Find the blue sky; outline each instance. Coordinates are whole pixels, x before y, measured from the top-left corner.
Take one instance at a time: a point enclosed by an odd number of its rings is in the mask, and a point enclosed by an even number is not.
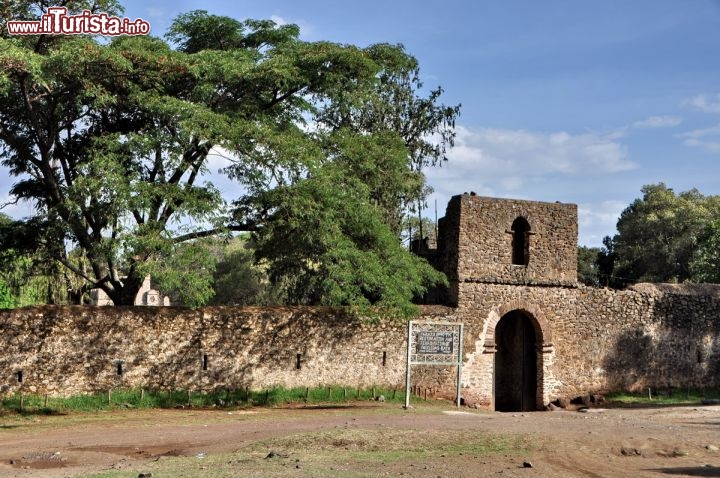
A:
[[[577,203],[580,210],[580,244],[599,246],[603,236],[613,234],[620,211],[640,195],[641,185],[663,181],[678,192],[695,187],[705,194],[720,194],[720,0],[548,1],[385,1],[367,0],[363,2],[265,0],[237,2],[126,0],[125,17],[149,20],[154,35],[161,35],[177,14],[198,8],[237,18],[267,18],[299,25],[305,40],[326,40],[363,46],[380,42],[401,43],[419,60],[426,87],[443,86],[446,104],[462,103],[456,146],[445,166],[428,171],[428,181],[436,191],[430,200],[430,216],[436,199],[441,217],[449,196],[472,190],[482,195]],[[222,182],[227,194],[232,195],[229,184]]]

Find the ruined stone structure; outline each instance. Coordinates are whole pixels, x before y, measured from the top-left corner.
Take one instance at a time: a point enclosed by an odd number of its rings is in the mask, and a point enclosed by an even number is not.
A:
[[[418,248],[449,276],[450,287],[438,294],[448,306],[423,306],[420,320],[464,322],[463,398],[467,404],[498,410],[536,410],[555,398],[613,390],[641,390],[647,387],[720,387],[720,285],[639,284],[623,291],[587,287],[577,283],[577,208],[571,204],[495,199],[466,194],[452,198],[441,221],[437,249]],[[391,320],[369,325],[337,309],[209,307],[205,308],[44,306],[0,312],[0,394],[27,392],[66,395],[126,387],[205,390],[244,387],[344,385],[351,386],[385,385],[401,389],[405,373],[406,325]],[[412,383],[454,397],[454,378],[447,368],[413,368]]]
[[[150,276],[146,276],[135,298],[134,303],[135,306],[171,306],[170,297],[162,295],[160,291],[152,288]],[[97,288],[90,290],[90,295],[91,305],[98,306],[112,306],[114,305],[111,299],[102,289]]]
[[[499,410],[535,410],[557,397],[613,389],[641,389],[648,386],[711,386],[720,384],[720,286],[702,285],[638,285],[624,291],[590,288],[577,283],[577,209],[575,205],[489,198],[465,194],[452,198],[440,226],[438,251],[429,251],[437,258],[435,265],[446,273],[451,283],[445,299],[456,308],[455,316],[466,325],[464,380],[466,401]]]

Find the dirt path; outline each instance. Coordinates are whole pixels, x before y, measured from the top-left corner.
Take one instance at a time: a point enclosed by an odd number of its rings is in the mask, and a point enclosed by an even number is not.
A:
[[[691,476],[720,477],[720,406],[677,407],[673,408],[592,410],[588,412],[487,413],[432,406],[405,411],[394,405],[366,406],[362,405],[344,408],[280,409],[260,409],[252,411],[214,411],[192,410],[117,411],[91,415],[73,415],[61,417],[0,417],[0,477],[70,477],[102,472],[121,471],[117,476],[138,476],[138,471],[165,457],[185,457],[202,458],[243,452],[248,449],[268,453],[257,442],[288,437],[284,443],[288,453],[305,459],[302,441],[292,450],[293,436],[309,432],[341,437],[368,431],[380,431],[388,437],[408,437],[408,448],[413,449],[413,437],[432,440],[433,435],[463,434],[482,430],[496,435],[526,437],[531,446],[529,451],[506,450],[495,453],[416,453],[390,460],[345,463],[345,476],[374,476],[373,466],[380,476],[478,476],[558,477],[569,476],[629,477],[642,476]],[[301,469],[290,469],[292,462],[287,460],[272,468],[263,468],[268,476],[334,476]],[[213,476],[265,476],[262,471],[255,475],[243,475],[243,464],[238,461],[237,475],[221,474]],[[355,442],[335,439],[329,444],[347,449]],[[201,472],[188,471],[185,476],[202,476]],[[331,466],[319,459],[312,466]],[[523,468],[523,461],[529,461],[533,468]],[[256,462],[249,470],[266,463]],[[317,445],[321,456],[325,449]]]

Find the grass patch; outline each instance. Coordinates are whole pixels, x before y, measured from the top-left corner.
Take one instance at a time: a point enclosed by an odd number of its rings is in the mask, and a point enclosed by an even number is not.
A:
[[[641,393],[616,392],[605,394],[605,399],[614,405],[621,406],[657,406],[692,405],[700,403],[704,400],[709,399],[720,399],[720,389],[676,388],[652,388],[649,393],[647,390]]]
[[[437,458],[452,455],[470,454],[481,455],[503,453],[526,453],[535,447],[528,436],[504,434],[494,434],[482,431],[449,431],[437,430],[430,433],[426,430],[400,429],[345,429],[297,434],[256,443],[247,448],[252,451],[265,452],[272,450],[281,450],[286,453],[311,452],[335,456],[340,453],[361,461],[394,461],[416,458]]]
[[[262,390],[236,389],[211,392],[165,391],[158,391],[134,389],[119,389],[104,393],[72,396],[64,398],[36,395],[23,395],[17,394],[5,397],[0,401],[0,414],[10,412],[33,415],[50,415],[74,412],[96,412],[122,408],[140,408],[144,409],[171,408],[224,408],[233,409],[259,406],[264,407],[275,407],[293,404],[346,404],[359,401],[370,401],[382,396],[385,402],[404,403],[404,390],[395,390],[377,387],[365,388],[353,388],[332,386],[311,388],[301,387],[291,388],[275,387]],[[421,398],[412,396],[410,402],[417,403]]]
[[[155,478],[183,476],[221,477],[236,476],[289,477],[303,476],[323,477],[376,477],[382,475],[398,476],[402,470],[415,477],[419,471],[425,476],[437,476],[425,470],[432,468],[449,472],[447,460],[458,457],[462,460],[486,457],[493,455],[523,456],[536,449],[540,439],[526,436],[493,434],[477,430],[452,431],[436,430],[431,433],[427,430],[389,429],[342,429],[294,434],[289,436],[256,442],[232,454],[208,455],[202,458],[196,456],[170,457],[148,463],[131,472],[110,471],[88,476],[95,478],[115,478],[135,476],[141,472],[152,472]],[[455,461],[452,465],[455,470],[464,463]]]

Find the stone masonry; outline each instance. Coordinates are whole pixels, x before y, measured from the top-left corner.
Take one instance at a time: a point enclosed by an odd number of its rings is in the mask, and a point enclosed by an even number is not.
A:
[[[503,410],[536,410],[556,398],[616,390],[643,390],[649,387],[720,387],[720,285],[639,284],[622,291],[586,287],[577,283],[577,209],[575,205],[489,198],[466,194],[453,197],[441,222],[436,250],[427,251],[435,266],[447,273],[451,286],[439,295],[448,306],[423,306],[419,320],[464,323],[463,399],[467,405]],[[343,385],[352,386],[387,385],[401,390],[405,377],[406,324],[387,320],[372,324],[349,316],[341,309],[284,307],[268,308],[211,307],[196,309],[173,307],[136,307],[42,306],[0,312],[0,395],[24,392],[64,395],[102,391],[118,387],[207,390],[246,387]],[[447,368],[413,368],[412,384],[431,388],[452,398],[455,378]]]
[[[372,324],[349,315],[342,309],[310,307],[210,307],[195,309],[175,307],[125,307],[41,306],[1,311],[0,395],[23,392],[63,396],[104,391],[113,388],[134,388],[206,391],[247,387],[257,390],[278,385],[289,387],[309,387],[335,384],[367,387],[379,385],[403,389],[405,377],[406,323],[391,321]],[[422,316],[427,320],[449,320],[453,311],[447,307],[427,306],[422,308]],[[18,372],[22,372],[22,383],[18,379]]]
[[[619,389],[640,390],[649,387],[720,386],[720,285],[639,284],[623,291],[590,288],[577,283],[577,210],[576,205],[488,198],[465,194],[452,198],[441,222],[436,266],[445,271],[450,281],[448,300],[456,309],[457,318],[466,324],[464,381],[466,402],[495,409],[499,384],[523,358],[516,354],[509,362],[519,362],[505,370],[498,369],[496,328],[502,319],[518,311],[533,329],[534,343],[525,345],[528,366],[535,374],[530,384],[536,395],[526,409],[539,409],[555,398]],[[516,235],[512,229],[514,223],[526,223],[526,264],[513,264]]]

